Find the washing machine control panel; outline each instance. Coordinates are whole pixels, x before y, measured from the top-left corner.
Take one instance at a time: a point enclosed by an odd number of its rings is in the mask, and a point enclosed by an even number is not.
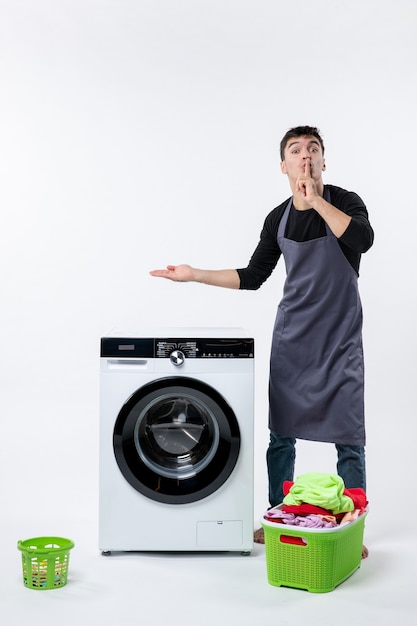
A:
[[[127,338],[103,337],[101,341],[101,357],[108,357],[122,356],[132,358],[168,358],[176,365],[181,365],[186,358],[210,359],[217,358],[254,358],[254,339],[248,338]]]
[[[155,346],[156,350],[155,355],[158,358],[169,358],[173,362],[178,358],[183,361],[186,358],[195,358],[198,353],[198,348],[196,342],[193,340],[185,340],[157,339]],[[180,364],[179,362],[174,364]]]

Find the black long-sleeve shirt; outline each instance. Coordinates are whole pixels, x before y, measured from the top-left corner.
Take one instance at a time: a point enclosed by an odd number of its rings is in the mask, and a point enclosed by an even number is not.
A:
[[[330,193],[330,203],[337,208],[347,214],[352,218],[346,230],[338,240],[340,247],[347,259],[359,276],[360,256],[373,245],[374,233],[368,219],[368,213],[365,205],[362,200],[357,194],[332,185],[324,185]],[[289,198],[268,214],[265,220],[258,244],[246,268],[237,269],[240,279],[240,289],[254,290],[259,288],[271,274],[275,267],[281,254],[277,239],[278,227],[289,200]],[[325,236],[326,232],[325,223],[322,217],[313,209],[298,211],[291,207],[285,231],[285,237],[298,242],[302,242]]]

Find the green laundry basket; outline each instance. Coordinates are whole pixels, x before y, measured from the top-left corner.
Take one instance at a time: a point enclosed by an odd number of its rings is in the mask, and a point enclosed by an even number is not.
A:
[[[346,524],[332,528],[305,528],[278,523],[262,519],[265,537],[265,547],[268,582],[272,585],[298,588],[318,593],[331,591],[355,572],[361,566],[361,559],[366,511],[355,520]]]
[[[74,547],[74,542],[68,539],[58,537],[48,536],[28,539],[23,541],[19,540],[17,546],[22,554],[23,582],[26,587],[40,590],[61,588],[67,583],[70,550]]]

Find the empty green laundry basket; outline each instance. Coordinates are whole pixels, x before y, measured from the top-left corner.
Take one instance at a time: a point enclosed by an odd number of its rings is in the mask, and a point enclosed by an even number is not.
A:
[[[28,539],[23,541],[19,540],[17,546],[22,554],[23,582],[26,587],[40,590],[61,588],[67,583],[70,550],[74,547],[74,542],[68,539],[58,537],[48,536]]]

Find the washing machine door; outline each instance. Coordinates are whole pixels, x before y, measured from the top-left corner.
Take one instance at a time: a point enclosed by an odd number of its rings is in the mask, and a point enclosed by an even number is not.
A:
[[[120,469],[127,481],[138,491],[153,500],[171,504],[182,504],[198,501],[215,492],[229,477],[237,461],[240,447],[240,435],[237,419],[231,407],[217,391],[201,381],[184,377],[166,377],[143,386],[137,390],[121,409],[115,424],[113,442],[115,456]]]

